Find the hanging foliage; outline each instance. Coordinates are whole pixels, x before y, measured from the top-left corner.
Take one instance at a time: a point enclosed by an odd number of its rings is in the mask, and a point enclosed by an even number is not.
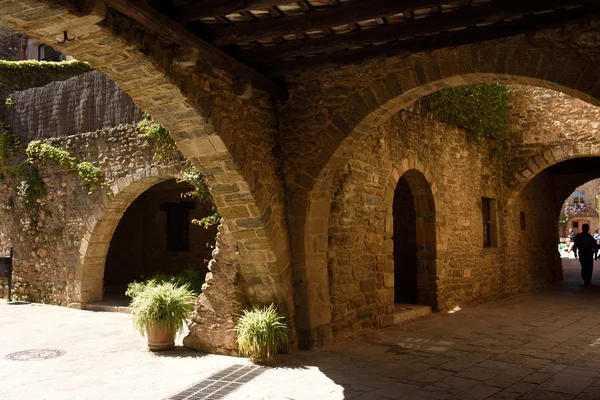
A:
[[[151,116],[147,113],[144,113],[144,119],[137,125],[147,139],[147,145],[152,148],[154,159],[161,162],[170,161],[185,160],[185,158],[179,150],[166,127],[153,121]],[[204,176],[194,166],[189,166],[185,171],[180,174],[178,181],[184,181],[190,183],[195,189],[185,194],[186,197],[193,198],[202,203],[211,205],[212,214],[200,219],[192,219],[192,223],[196,225],[202,226],[206,229],[209,227],[219,223],[222,217],[215,204],[210,192],[210,188]]]
[[[508,117],[510,93],[510,87],[500,83],[491,84],[474,84],[460,87],[441,90],[427,97],[428,107],[431,116],[447,124],[466,130],[470,139],[477,144],[491,143],[493,154],[500,158],[504,158],[510,128]]]
[[[154,159],[164,162],[182,158],[184,157],[177,147],[174,141],[169,134],[169,131],[164,126],[153,121],[151,117],[148,113],[144,113],[144,118],[139,122],[138,127],[143,133],[147,140],[147,145],[151,147],[154,153],[153,155]]]
[[[202,226],[206,229],[221,222],[222,217],[215,204],[212,196],[210,192],[210,188],[205,178],[195,167],[191,166],[182,173],[180,175],[179,180],[188,182],[194,186],[194,190],[186,193],[185,196],[190,198],[194,198],[204,204],[210,204],[212,214],[200,219],[192,219],[192,223],[196,225]]]
[[[89,162],[80,162],[67,151],[39,141],[31,141],[28,145],[25,151],[29,162],[37,160],[44,161],[53,161],[66,168],[76,171],[81,178],[93,188],[94,186],[103,187],[107,186],[104,176],[101,170]]]

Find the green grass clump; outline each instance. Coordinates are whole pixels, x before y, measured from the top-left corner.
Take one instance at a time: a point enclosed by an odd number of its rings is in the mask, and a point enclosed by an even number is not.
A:
[[[269,307],[256,308],[249,310],[245,310],[234,328],[238,336],[237,340],[240,354],[253,357],[259,360],[268,360],[274,356],[279,350],[285,349],[289,346],[288,328],[285,322],[285,318],[272,303]]]
[[[179,332],[183,330],[184,323],[193,311],[197,295],[190,290],[188,285],[178,286],[169,282],[159,283],[153,282],[145,284],[145,287],[134,295],[130,305],[131,314],[133,319],[135,329],[139,331],[141,335],[146,335],[146,330],[160,320],[165,323],[171,332]]]

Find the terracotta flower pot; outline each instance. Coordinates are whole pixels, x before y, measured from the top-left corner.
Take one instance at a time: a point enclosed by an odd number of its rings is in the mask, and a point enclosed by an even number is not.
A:
[[[148,342],[148,348],[152,351],[161,351],[168,350],[174,348],[175,333],[168,328],[167,324],[163,321],[157,321],[146,329]]]

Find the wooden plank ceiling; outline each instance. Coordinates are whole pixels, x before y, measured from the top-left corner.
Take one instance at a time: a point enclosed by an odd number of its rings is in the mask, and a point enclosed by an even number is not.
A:
[[[304,71],[360,62],[367,59],[380,58],[506,37],[548,28],[594,20],[600,16],[600,0],[296,0],[108,0],[110,6],[131,17],[176,43],[198,49],[208,61],[240,78],[249,79],[256,86],[266,90],[278,98],[285,96],[271,78]]]

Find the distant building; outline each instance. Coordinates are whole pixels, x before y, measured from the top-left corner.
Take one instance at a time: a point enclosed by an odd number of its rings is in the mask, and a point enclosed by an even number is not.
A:
[[[21,60],[28,60],[51,61],[61,61],[74,59],[72,57],[63,55],[63,54],[57,51],[49,45],[41,43],[36,39],[29,38],[25,35],[23,35],[21,49]]]
[[[581,232],[581,228],[583,224],[589,224],[591,233],[600,227],[598,219],[598,199],[600,195],[600,179],[596,179],[588,182],[576,189],[563,204],[560,217],[560,233],[562,237],[565,237],[569,229],[573,229],[574,232]]]
[[[72,60],[74,57],[66,56],[53,48],[49,45],[40,42],[36,39],[30,38],[28,36],[12,30],[8,28],[0,28],[0,59],[12,61],[25,60],[54,61]]]

